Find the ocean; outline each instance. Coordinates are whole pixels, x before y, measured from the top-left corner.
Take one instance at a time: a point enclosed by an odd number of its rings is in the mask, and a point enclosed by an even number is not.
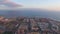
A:
[[[39,16],[39,17],[52,18],[58,20],[60,20],[60,12],[58,11],[53,11],[41,10],[0,10],[0,16],[11,17],[16,17],[20,16],[31,17]]]

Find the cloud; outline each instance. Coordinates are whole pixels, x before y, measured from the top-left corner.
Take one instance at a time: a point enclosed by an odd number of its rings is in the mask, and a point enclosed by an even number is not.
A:
[[[0,5],[8,7],[21,7],[22,5],[12,2],[8,0],[0,0]]]

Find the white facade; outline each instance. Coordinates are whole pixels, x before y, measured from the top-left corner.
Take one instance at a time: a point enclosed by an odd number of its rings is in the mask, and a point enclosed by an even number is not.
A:
[[[44,23],[40,22],[42,23],[39,22],[38,24],[39,26],[43,31],[47,29],[49,24],[48,23]]]

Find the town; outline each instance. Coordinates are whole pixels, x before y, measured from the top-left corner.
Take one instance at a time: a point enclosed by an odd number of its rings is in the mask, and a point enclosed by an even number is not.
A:
[[[60,22],[49,18],[44,18],[32,17],[34,18],[26,17],[18,17],[10,18],[6,18],[2,16],[0,16],[0,34],[60,34]]]

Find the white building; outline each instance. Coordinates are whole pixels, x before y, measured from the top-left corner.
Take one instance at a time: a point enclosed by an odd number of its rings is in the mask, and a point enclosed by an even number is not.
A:
[[[48,30],[48,25],[50,24],[43,22],[38,22],[38,24],[42,31],[46,30],[47,28]]]

